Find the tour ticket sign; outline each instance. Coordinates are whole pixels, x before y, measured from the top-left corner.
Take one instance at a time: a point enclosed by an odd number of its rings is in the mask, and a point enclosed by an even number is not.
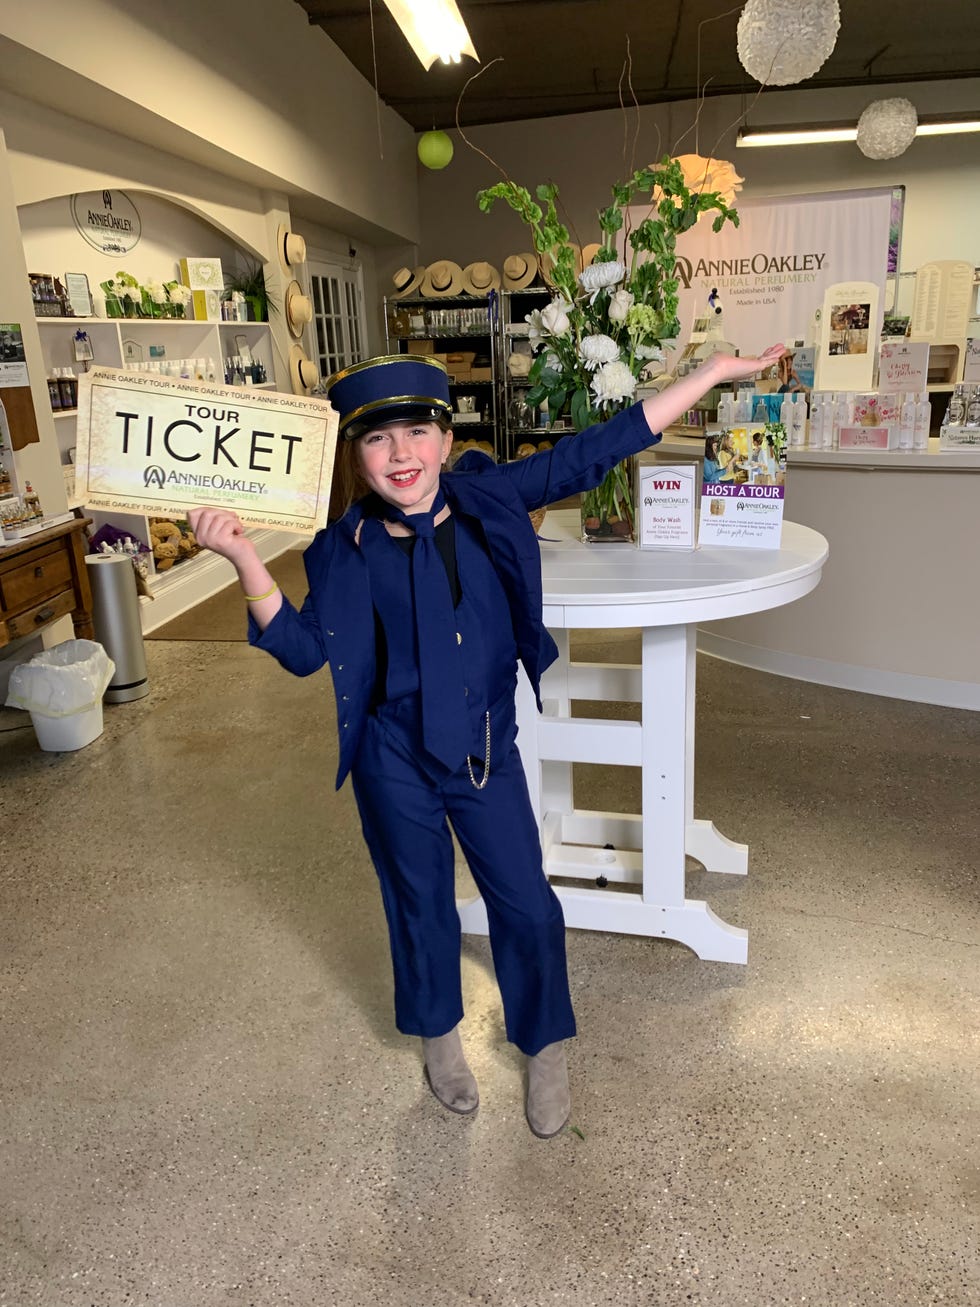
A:
[[[182,518],[189,508],[209,506],[233,510],[245,523],[309,534],[326,525],[339,414],[325,399],[173,378],[96,366],[79,379],[76,466],[77,499],[89,508]]]

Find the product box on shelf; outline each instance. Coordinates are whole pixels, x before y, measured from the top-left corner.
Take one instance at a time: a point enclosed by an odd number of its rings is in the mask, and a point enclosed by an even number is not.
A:
[[[897,448],[899,439],[899,427],[889,425],[879,425],[877,426],[849,426],[841,427],[839,433],[839,449],[886,450]]]
[[[192,292],[193,317],[196,321],[222,321],[221,303],[224,283],[220,259],[206,258],[181,258],[180,265],[181,280]]]
[[[435,342],[431,339],[418,339],[412,338],[407,341],[407,352],[410,354],[431,355],[435,352],[434,347]]]
[[[492,369],[489,367],[474,367],[470,369],[470,380],[474,382],[488,382],[492,380]]]

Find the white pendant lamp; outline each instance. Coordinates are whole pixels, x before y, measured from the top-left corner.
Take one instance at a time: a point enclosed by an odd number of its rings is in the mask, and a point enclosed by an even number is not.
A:
[[[865,156],[874,160],[886,160],[898,157],[906,151],[915,138],[918,127],[917,111],[911,102],[904,98],[892,98],[873,102],[863,112],[858,121],[856,138],[858,147]]]
[[[839,0],[747,0],[737,25],[737,48],[740,61],[750,76],[764,86],[784,86],[796,84],[813,76],[827,60],[835,47],[840,24]]]

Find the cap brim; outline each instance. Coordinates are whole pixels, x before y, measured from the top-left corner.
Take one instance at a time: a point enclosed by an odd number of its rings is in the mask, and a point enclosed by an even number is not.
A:
[[[441,418],[447,421],[451,421],[452,411],[450,407],[435,403],[402,403],[372,410],[353,419],[340,430],[341,439],[348,441],[354,440],[372,430],[389,422],[416,419],[431,421]]]

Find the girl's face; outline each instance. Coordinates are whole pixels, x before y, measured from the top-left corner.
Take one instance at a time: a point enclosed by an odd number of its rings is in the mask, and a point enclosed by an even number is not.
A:
[[[452,431],[444,433],[434,421],[399,420],[387,423],[371,430],[357,439],[357,457],[365,481],[382,499],[408,513],[422,513],[430,511],[438,489],[440,471],[448,455],[452,442]]]

